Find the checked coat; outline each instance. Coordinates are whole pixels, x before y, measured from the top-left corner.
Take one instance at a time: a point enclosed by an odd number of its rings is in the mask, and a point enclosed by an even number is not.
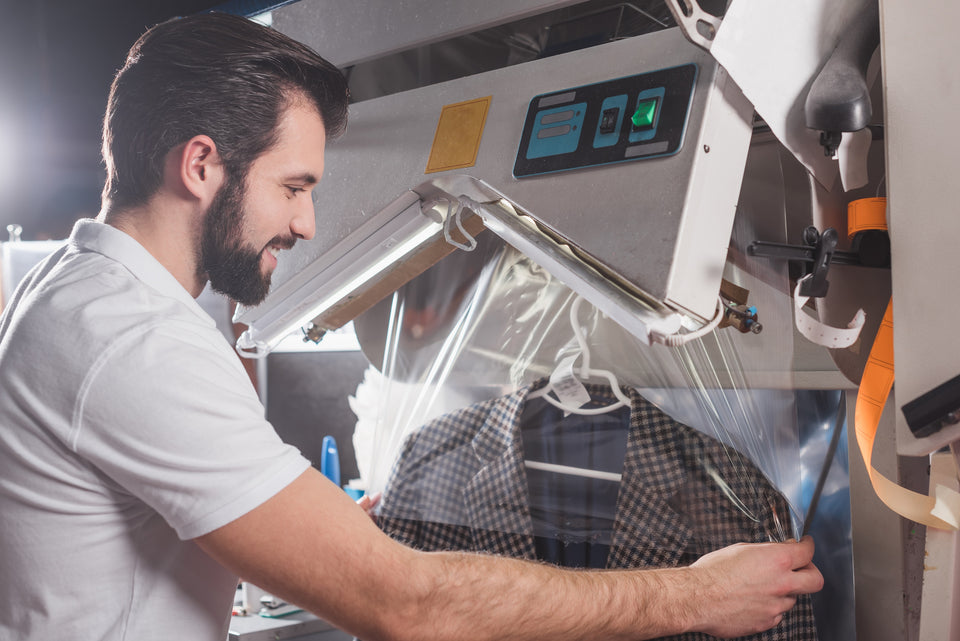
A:
[[[631,400],[629,431],[607,568],[654,568],[686,566],[708,552],[739,542],[762,542],[788,539],[790,518],[786,502],[754,464],[734,449],[667,416],[632,389],[624,388]],[[383,495],[379,525],[388,535],[410,546],[425,550],[453,550],[482,552],[528,559],[536,559],[533,527],[529,504],[520,420],[528,393],[546,383],[541,381],[510,395],[479,403],[430,421],[407,438]],[[753,641],[811,641],[817,639],[810,596],[804,594],[776,628],[744,638]],[[591,397],[601,405],[616,401],[609,388],[587,384]],[[715,638],[699,632],[670,637],[678,641],[699,641]]]

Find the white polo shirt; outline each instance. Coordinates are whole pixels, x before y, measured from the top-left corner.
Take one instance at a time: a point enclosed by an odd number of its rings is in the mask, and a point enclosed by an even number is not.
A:
[[[131,237],[108,225],[85,219],[77,224],[67,245],[28,274],[0,321],[0,639],[37,640],[224,641],[237,580],[189,540],[223,526],[269,499],[310,466],[296,449],[279,441],[238,358],[215,324],[171,274]]]

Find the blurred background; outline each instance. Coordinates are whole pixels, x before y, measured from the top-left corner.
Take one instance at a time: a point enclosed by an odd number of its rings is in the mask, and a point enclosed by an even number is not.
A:
[[[15,223],[23,227],[23,241],[66,238],[75,219],[98,213],[104,172],[100,156],[101,121],[113,73],[122,65],[126,51],[146,28],[169,18],[206,10],[220,3],[209,0],[0,0],[0,211],[0,240],[7,240],[7,225]]]

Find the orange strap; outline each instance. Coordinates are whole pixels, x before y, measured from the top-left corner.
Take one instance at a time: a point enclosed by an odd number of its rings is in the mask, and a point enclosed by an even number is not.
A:
[[[880,197],[876,198],[865,198],[852,201],[848,206],[848,237],[851,238],[857,233],[870,230],[886,230],[886,198]]]
[[[896,513],[915,522],[945,530],[957,530],[960,523],[960,494],[943,486],[938,486],[933,497],[907,490],[879,473],[872,465],[872,452],[879,423],[894,381],[893,316],[892,298],[887,307],[864,370],[856,403],[855,422],[856,438],[874,489],[880,499]],[[849,235],[868,229],[886,229],[885,214],[886,198],[855,200],[848,208],[848,223]]]

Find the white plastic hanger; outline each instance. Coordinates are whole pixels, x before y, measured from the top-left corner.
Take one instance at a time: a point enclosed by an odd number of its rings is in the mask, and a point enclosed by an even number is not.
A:
[[[615,375],[610,371],[590,368],[590,352],[578,319],[578,314],[582,299],[578,296],[573,301],[570,308],[571,324],[579,347],[582,359],[579,374],[581,379],[600,376],[606,379],[618,400],[614,403],[603,407],[587,409],[565,403],[552,397],[550,393],[556,393],[553,382],[559,378],[556,371],[546,386],[530,393],[527,398],[542,398],[551,404],[568,412],[584,415],[594,415],[606,413],[621,407],[630,406],[631,400],[620,388]],[[622,474],[528,460],[523,463],[527,468],[611,481],[621,482]],[[565,359],[564,363],[569,363],[571,359]]]
[[[608,370],[590,368],[590,351],[582,329],[579,323],[579,310],[583,299],[576,295],[570,307],[570,321],[577,342],[580,349],[581,365],[579,369],[579,377],[583,380],[599,376],[606,379],[618,401],[603,407],[586,409],[568,404],[550,395],[551,391],[556,395],[555,382],[561,378],[556,370],[550,378],[550,382],[544,387],[529,393],[527,399],[542,398],[551,404],[567,412],[585,415],[596,415],[606,413],[621,407],[630,406],[631,401],[620,388],[616,376]]]

